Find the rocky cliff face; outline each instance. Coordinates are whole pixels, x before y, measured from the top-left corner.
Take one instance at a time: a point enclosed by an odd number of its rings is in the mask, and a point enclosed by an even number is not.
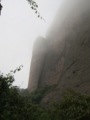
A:
[[[54,90],[49,93],[42,99],[41,104],[45,104],[52,100],[56,100],[59,101],[61,100],[61,96],[65,89],[68,87],[72,88],[80,92],[82,92],[90,95],[90,68],[90,18],[90,13],[89,15],[90,9],[90,1],[88,0],[75,0],[75,2],[71,0],[64,0],[61,5],[58,13],[53,23],[48,31],[45,39],[41,43],[45,42],[44,43],[44,44],[37,47],[39,45],[34,45],[34,49],[36,49],[33,53],[30,76],[29,83],[29,88],[28,86],[29,91],[36,89],[38,87],[46,85],[58,84],[58,85]]]
[[[38,37],[34,44],[32,56],[31,65],[30,74],[29,79],[28,88],[30,92],[34,91],[37,87],[38,89],[39,84],[39,80],[40,80],[43,68],[44,64],[47,51],[47,45],[45,39],[42,37]]]

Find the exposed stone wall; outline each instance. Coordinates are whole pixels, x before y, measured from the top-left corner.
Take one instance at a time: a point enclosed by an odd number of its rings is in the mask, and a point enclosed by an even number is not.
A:
[[[47,104],[49,101],[54,100],[60,101],[62,97],[61,96],[64,91],[68,87],[75,89],[77,91],[90,95],[90,0],[75,0],[75,3],[74,0],[63,0],[66,2],[62,2],[60,9],[53,23],[47,33],[45,42],[46,46],[42,47],[42,49],[38,49],[40,48],[40,44],[38,48],[37,49],[37,44],[34,46],[35,50],[33,53],[30,75],[29,84],[29,91],[34,90],[38,87],[46,85],[58,84],[58,86],[52,91],[43,98],[41,104]]]
[[[41,37],[38,37],[34,44],[32,56],[31,65],[29,79],[28,88],[30,92],[31,92],[37,88],[38,88],[39,80],[42,73],[42,71],[43,67],[46,54],[47,50],[47,47],[45,39]]]
[[[86,0],[85,3],[83,2],[86,7],[87,5],[87,10],[85,9],[83,9],[83,15],[82,13],[80,17],[77,16],[77,23],[76,21],[74,25],[73,23],[71,28],[69,22],[68,21],[68,25],[67,29],[66,27],[66,32],[68,32],[68,34],[66,33],[64,32],[63,41],[65,40],[66,41],[66,45],[65,47],[62,55],[64,59],[64,63],[61,75],[60,74],[59,79],[58,86],[52,91],[43,98],[41,103],[42,105],[46,104],[52,100],[55,100],[60,101],[62,97],[62,93],[67,89],[65,88],[71,88],[79,92],[84,93],[90,95],[90,51],[89,53],[90,49],[90,16],[89,12],[90,10],[90,6],[89,8],[90,1]],[[67,52],[65,57],[65,51]],[[78,9],[77,7],[77,13],[78,11],[79,7]],[[68,31],[68,27],[70,28],[69,29],[69,31]],[[61,40],[62,36],[60,39]],[[88,6],[87,4],[88,2]]]

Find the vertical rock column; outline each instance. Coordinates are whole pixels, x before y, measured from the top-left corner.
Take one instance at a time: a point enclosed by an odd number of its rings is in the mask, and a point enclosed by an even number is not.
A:
[[[29,92],[31,92],[35,90],[37,87],[38,89],[39,80],[42,73],[44,63],[47,50],[46,40],[44,38],[40,37],[38,37],[35,42],[34,45],[32,55],[31,65],[30,70],[29,79],[28,88]]]

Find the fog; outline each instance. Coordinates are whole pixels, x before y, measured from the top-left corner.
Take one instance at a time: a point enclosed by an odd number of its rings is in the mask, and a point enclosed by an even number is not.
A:
[[[24,66],[21,71],[16,73],[15,76],[15,80],[14,84],[23,88],[26,88],[28,83],[29,73],[31,57],[32,53],[33,43],[38,36],[45,36],[46,31],[47,29],[50,25],[60,5],[61,0],[53,0],[55,1],[50,0],[48,1],[44,0],[40,1],[41,0],[36,0],[37,3],[39,7],[38,10],[39,11],[41,16],[45,19],[46,22],[38,18],[34,11],[31,9],[29,3],[26,1],[28,0],[2,0],[1,2],[3,6],[3,7],[0,18],[0,71],[4,73],[5,74],[9,73],[10,70],[14,70],[15,69],[20,65],[22,64]]]
[[[49,29],[47,31],[47,35],[46,33],[47,38],[53,40],[53,41],[55,40],[54,35],[56,38],[57,40],[59,37],[59,41],[61,37],[65,37],[65,35],[70,33],[75,26],[79,27],[77,25],[86,18],[87,15],[89,15],[90,9],[90,0],[63,0],[60,5],[60,7],[58,11],[56,16],[55,17]]]
[[[56,16],[55,17],[52,23],[47,31],[45,38],[46,42],[46,44],[45,45],[44,41],[42,45],[44,50],[40,49],[43,48],[39,46],[41,45],[40,43],[34,46],[39,49],[37,49],[33,48],[35,49],[33,55],[32,59],[31,70],[30,78],[29,87],[28,87],[31,92],[39,86],[39,82],[41,84],[49,84],[49,85],[53,84],[54,81],[58,81],[58,78],[55,79],[53,76],[54,76],[55,71],[59,71],[59,72],[56,73],[60,73],[59,69],[57,63],[63,60],[64,62],[65,57],[63,54],[66,48],[68,52],[68,50],[71,42],[74,44],[74,41],[78,40],[76,39],[82,37],[83,37],[83,33],[89,29],[88,25],[90,22],[90,13],[89,15],[90,9],[90,1],[88,0],[63,0],[60,5],[59,9]],[[46,49],[46,53],[42,52]],[[61,55],[62,57],[63,55],[62,60],[60,60]],[[45,67],[43,68],[42,68],[44,65],[45,63]],[[45,47],[47,43],[47,47],[45,48]],[[47,56],[49,57],[45,57],[45,54]],[[40,54],[42,53],[43,55]],[[67,45],[67,49],[66,47]],[[67,41],[69,42],[66,42]],[[35,51],[36,50],[36,53]]]

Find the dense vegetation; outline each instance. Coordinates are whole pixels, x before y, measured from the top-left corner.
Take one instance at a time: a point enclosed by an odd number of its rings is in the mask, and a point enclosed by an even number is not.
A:
[[[27,89],[21,90],[19,91],[21,92],[19,92],[21,96],[25,96],[30,102],[35,104],[39,104],[42,98],[48,93],[52,90],[58,85],[56,83],[55,85],[49,86],[47,86],[41,87],[35,90],[34,92],[30,93],[29,93]]]
[[[46,86],[42,88],[37,89],[37,90],[30,94],[27,89],[25,90],[20,90],[17,86],[13,86],[12,84],[14,80],[14,78],[11,74],[3,75],[1,73],[0,78],[0,120],[90,120],[90,96],[82,95],[84,94],[76,93],[75,91],[71,90],[70,89],[66,91],[63,95],[63,100],[59,103],[58,103],[54,101],[49,104],[47,108],[41,108],[39,104],[43,96],[49,92],[57,86],[58,85],[50,86]],[[11,72],[17,72],[15,71],[17,70],[13,71]],[[20,69],[21,68],[17,69],[19,71]]]

